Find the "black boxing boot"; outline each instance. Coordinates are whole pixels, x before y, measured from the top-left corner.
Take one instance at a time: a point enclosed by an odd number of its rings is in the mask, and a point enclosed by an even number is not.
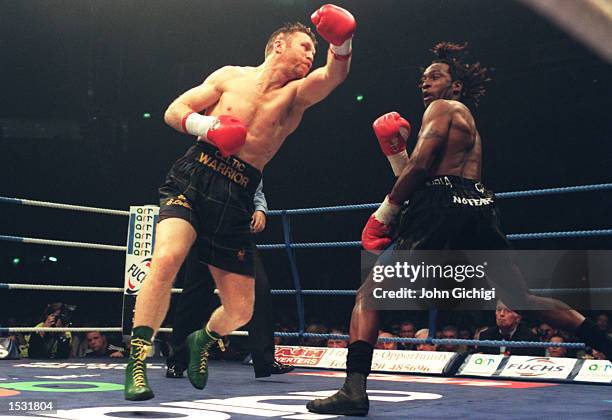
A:
[[[337,414],[342,415],[365,416],[369,410],[369,402],[366,390],[366,379],[370,372],[373,353],[373,345],[365,341],[359,340],[348,345],[347,362],[347,376],[343,387],[335,394],[330,397],[323,399],[317,399],[312,401],[307,404],[307,409],[312,412],[322,414]]]
[[[331,414],[355,416],[364,416],[368,414],[369,408],[369,402],[366,390],[366,375],[357,371],[348,373],[343,387],[335,394],[330,397],[323,399],[317,399],[312,401],[307,404],[307,408],[310,412],[322,414]]]

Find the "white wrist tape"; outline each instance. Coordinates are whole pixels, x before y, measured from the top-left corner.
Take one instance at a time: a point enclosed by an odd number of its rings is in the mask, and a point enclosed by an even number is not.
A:
[[[387,158],[390,163],[395,176],[398,178],[408,163],[409,159],[406,149],[401,152],[393,155],[388,155]]]
[[[384,201],[374,214],[375,218],[382,223],[386,225],[390,224],[394,221],[396,216],[400,210],[401,206],[395,204],[390,201],[388,196],[386,196]]]
[[[186,119],[184,125],[186,132],[193,135],[199,136],[206,137],[208,130],[219,120],[215,117],[202,115],[193,111]]]
[[[352,49],[352,37],[348,39],[344,42],[344,43],[338,46],[334,45],[335,44],[330,44],[330,48],[333,53],[340,56],[346,56],[350,54]]]

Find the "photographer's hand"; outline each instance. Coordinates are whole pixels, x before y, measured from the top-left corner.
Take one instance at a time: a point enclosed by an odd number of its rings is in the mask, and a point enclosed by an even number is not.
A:
[[[56,323],[56,316],[52,314],[49,314],[44,322],[43,327],[54,327]],[[46,332],[39,332],[38,334],[42,337],[44,337],[45,333]]]

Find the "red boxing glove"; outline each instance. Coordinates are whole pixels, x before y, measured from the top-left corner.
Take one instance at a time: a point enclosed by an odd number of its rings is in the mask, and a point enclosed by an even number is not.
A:
[[[356,27],[356,21],[350,12],[340,7],[330,4],[326,4],[312,14],[311,19],[320,35],[328,42],[336,46],[340,46],[353,37]],[[345,53],[347,55],[350,51]]]
[[[362,232],[361,240],[364,249],[370,251],[375,251],[384,250],[392,242],[391,227],[382,223],[376,219],[373,213],[368,220]]]
[[[370,216],[362,232],[362,244],[364,248],[369,251],[381,251],[390,245],[393,239],[392,229],[392,225],[401,207],[400,205],[391,201],[387,196],[377,211]]]
[[[373,128],[382,150],[385,155],[388,156],[403,152],[406,148],[406,142],[411,132],[411,127],[408,121],[403,118],[396,112],[391,112],[383,115],[374,121]]]
[[[245,144],[247,131],[246,126],[237,118],[232,116],[223,115],[216,117],[217,121],[208,129],[207,138],[215,144],[219,149],[224,157],[237,153],[242,147]]]
[[[390,163],[395,176],[399,177],[410,160],[406,151],[406,142],[411,132],[410,124],[396,112],[390,112],[376,119],[373,124],[373,128],[379,142],[380,146]]]

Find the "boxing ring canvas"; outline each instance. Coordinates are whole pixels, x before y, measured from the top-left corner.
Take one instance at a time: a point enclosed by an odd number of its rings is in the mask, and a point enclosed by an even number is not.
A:
[[[251,367],[235,362],[211,361],[209,386],[201,391],[194,389],[186,379],[168,379],[164,377],[165,365],[162,360],[149,359],[149,381],[158,394],[153,400],[138,403],[126,402],[123,398],[123,385],[125,364],[109,358],[98,360],[94,363],[75,361],[0,360],[0,419],[47,419],[51,418],[77,420],[156,418],[154,419],[263,419],[267,418],[302,419],[336,418],[340,416],[309,414],[304,405],[311,399],[331,394],[343,383],[344,373],[339,371],[300,369],[288,374],[265,379],[254,379]],[[503,419],[552,418],[603,419],[612,416],[612,400],[608,386],[496,380],[471,378],[454,378],[399,374],[395,375],[372,374],[369,379],[369,393],[371,408],[368,418],[460,419],[471,418]],[[20,412],[15,402],[53,403],[54,410],[35,414]]]

